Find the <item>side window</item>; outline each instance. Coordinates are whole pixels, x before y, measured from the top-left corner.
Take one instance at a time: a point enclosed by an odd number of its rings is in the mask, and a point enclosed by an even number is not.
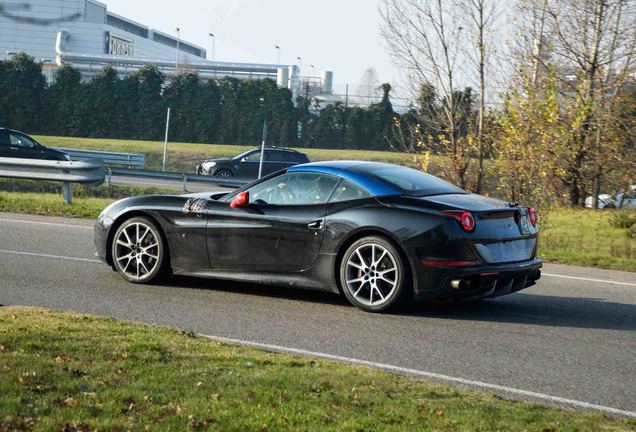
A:
[[[36,147],[35,143],[24,135],[14,133],[10,133],[10,144],[13,146],[17,146],[27,148],[32,148]]]
[[[261,153],[262,152],[258,151],[248,155],[245,157],[246,161],[251,162],[259,162],[261,157]],[[267,151],[266,154],[267,156]]]
[[[275,150],[273,151],[266,152],[266,160],[270,161],[271,162],[284,162],[288,159],[285,158],[285,152]]]
[[[10,144],[9,133],[5,130],[0,130],[0,145],[2,145],[9,146]]]
[[[305,154],[299,153],[295,153],[294,156],[294,161],[300,163],[308,163],[310,162],[308,158]]]
[[[329,202],[342,202],[371,197],[371,194],[365,190],[351,182],[345,179],[343,179],[338,185]]]
[[[257,204],[286,205],[300,205],[323,204],[327,202],[337,183],[338,179],[334,177],[317,173],[305,173],[298,172],[294,173],[288,173],[272,178],[249,189],[250,197],[250,201]]]

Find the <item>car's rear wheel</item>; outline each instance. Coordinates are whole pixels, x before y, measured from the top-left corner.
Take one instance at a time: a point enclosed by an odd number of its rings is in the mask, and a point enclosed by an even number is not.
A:
[[[369,236],[356,241],[347,249],[342,258],[340,266],[340,280],[344,294],[353,305],[366,311],[383,312],[395,307],[402,302],[408,290],[405,266],[398,250],[386,239],[376,236]]]
[[[134,217],[124,222],[116,231],[112,244],[112,259],[115,269],[128,281],[134,283],[150,283],[162,275],[165,266],[166,248],[160,229],[149,219],[145,217]]]
[[[232,172],[229,170],[225,169],[221,169],[215,172],[215,176],[225,178],[233,177],[234,176]]]

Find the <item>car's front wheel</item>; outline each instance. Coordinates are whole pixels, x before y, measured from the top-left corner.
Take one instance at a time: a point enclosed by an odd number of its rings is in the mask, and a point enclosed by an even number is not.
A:
[[[159,228],[150,219],[143,217],[134,217],[124,222],[116,231],[112,244],[112,259],[115,269],[128,281],[134,283],[150,283],[162,275],[166,258],[166,247]]]
[[[217,171],[216,171],[214,175],[217,177],[227,178],[234,177],[234,174],[229,170],[225,169],[221,169]]]
[[[342,257],[340,265],[340,280],[344,294],[353,305],[366,311],[383,312],[395,307],[405,298],[408,291],[408,281],[406,275],[406,269],[400,254],[391,242],[381,237],[369,236],[356,241],[347,250]]]

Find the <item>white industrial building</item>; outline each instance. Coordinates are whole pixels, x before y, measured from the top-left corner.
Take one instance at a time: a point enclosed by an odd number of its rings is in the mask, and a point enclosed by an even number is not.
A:
[[[195,71],[203,78],[215,78],[225,76],[241,78],[270,78],[276,80],[279,86],[291,88],[297,95],[301,93],[300,69],[295,65],[259,64],[213,61],[207,60],[204,48],[110,12],[104,4],[94,0],[0,0],[0,59],[8,59],[17,52],[24,52],[43,63],[44,70],[50,72],[61,65],[67,63],[80,70],[84,78],[89,78],[109,64],[122,75],[151,63],[168,75],[176,71],[187,70]],[[322,72],[319,92],[329,94],[333,80],[332,72]]]

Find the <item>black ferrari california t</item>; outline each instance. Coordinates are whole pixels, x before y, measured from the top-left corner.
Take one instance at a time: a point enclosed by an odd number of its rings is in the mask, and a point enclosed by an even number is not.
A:
[[[538,230],[537,215],[534,209],[466,192],[436,177],[410,168],[382,163],[339,161],[298,165],[268,176],[231,193],[131,197],[114,203],[101,212],[95,227],[97,254],[126,280],[135,283],[148,283],[168,274],[185,275],[283,285],[343,293],[353,305],[368,311],[385,311],[408,299],[441,301],[497,297],[531,286],[540,278],[542,262],[536,258]]]

